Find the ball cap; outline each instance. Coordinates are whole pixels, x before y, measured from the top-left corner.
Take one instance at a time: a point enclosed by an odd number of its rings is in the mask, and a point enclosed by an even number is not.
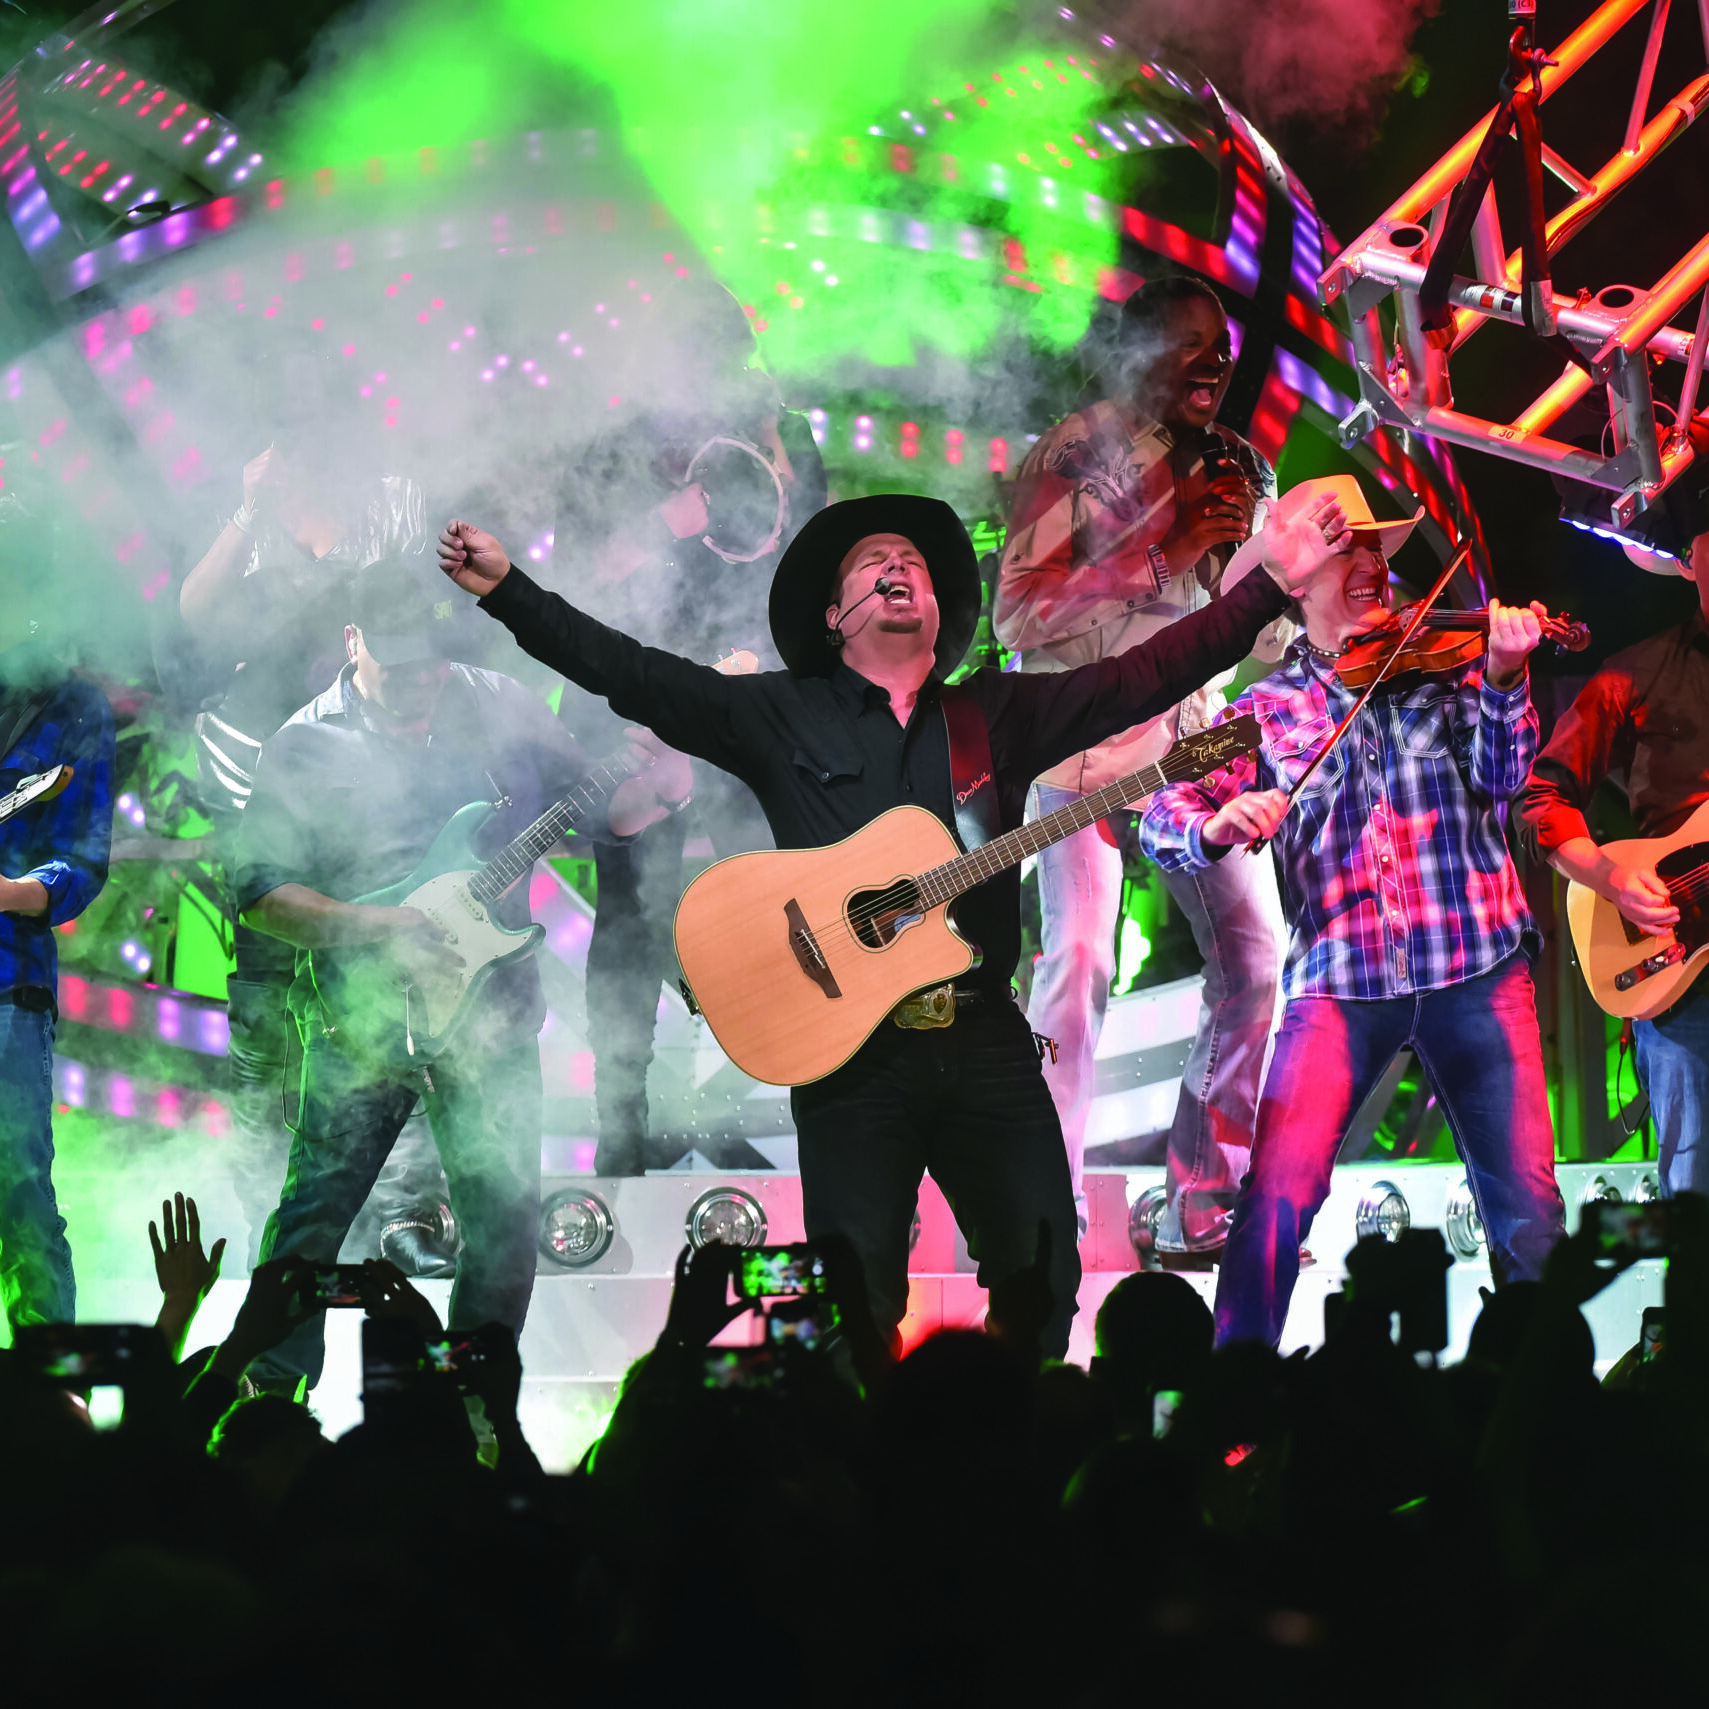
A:
[[[1339,503],[1348,526],[1361,544],[1376,547],[1387,558],[1403,544],[1426,512],[1421,504],[1410,520],[1380,522],[1372,514],[1368,500],[1358,479],[1349,473],[1308,479],[1292,487],[1279,500],[1280,514],[1289,521],[1307,513],[1325,498],[1335,498]]]
[[[828,505],[806,521],[780,560],[771,585],[769,619],[774,642],[789,671],[798,675],[830,675],[839,655],[826,641],[825,611],[835,600],[837,571],[850,550],[869,535],[892,534],[908,539],[924,558],[939,608],[940,622],[933,674],[943,679],[957,666],[975,636],[982,596],[977,557],[967,531],[955,511],[943,501],[915,495],[877,494]]]
[[[350,621],[360,630],[364,647],[378,663],[387,667],[459,658],[466,649],[467,633],[464,608],[468,603],[453,585],[423,557],[411,555],[383,559],[356,572]]]

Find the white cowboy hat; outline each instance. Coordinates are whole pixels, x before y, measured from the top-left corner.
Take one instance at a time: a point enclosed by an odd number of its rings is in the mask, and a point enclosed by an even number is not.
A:
[[[1374,547],[1386,557],[1391,556],[1409,536],[1425,512],[1422,504],[1409,520],[1380,522],[1373,516],[1363,488],[1356,477],[1344,474],[1320,477],[1301,482],[1289,489],[1279,500],[1280,515],[1290,520],[1309,511],[1324,498],[1333,498],[1339,502],[1348,527],[1363,544]]]

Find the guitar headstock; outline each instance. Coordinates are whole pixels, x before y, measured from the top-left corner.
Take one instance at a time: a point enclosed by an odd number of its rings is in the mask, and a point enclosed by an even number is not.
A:
[[[1261,732],[1257,719],[1249,714],[1216,725],[1211,728],[1176,742],[1162,763],[1162,769],[1172,781],[1200,777],[1225,767],[1261,746]]]
[[[8,794],[8,813],[15,813],[28,805],[53,799],[68,787],[74,775],[74,768],[69,765],[61,764],[47,771],[22,778]]]
[[[739,676],[757,674],[760,668],[759,659],[753,651],[737,648],[722,656],[714,662],[712,668],[724,676]]]

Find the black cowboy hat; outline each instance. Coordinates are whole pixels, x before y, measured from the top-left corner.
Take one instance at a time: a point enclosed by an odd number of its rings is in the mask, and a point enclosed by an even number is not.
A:
[[[940,500],[915,495],[877,494],[831,504],[810,517],[791,542],[775,570],[770,592],[769,619],[774,642],[789,671],[798,675],[829,675],[839,654],[826,640],[825,610],[835,599],[837,573],[845,556],[860,540],[875,534],[897,534],[909,540],[924,558],[939,608],[940,620],[934,675],[942,679],[957,666],[973,638],[981,608],[981,587],[975,550],[955,510]]]

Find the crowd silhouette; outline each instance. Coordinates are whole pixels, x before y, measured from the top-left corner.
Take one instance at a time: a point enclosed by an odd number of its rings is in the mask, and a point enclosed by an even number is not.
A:
[[[1560,1242],[1542,1279],[1491,1294],[1460,1363],[1437,1363],[1445,1322],[1431,1300],[1446,1267],[1433,1231],[1356,1247],[1321,1349],[1287,1358],[1254,1343],[1214,1349],[1210,1311],[1181,1276],[1141,1271],[1122,1280],[1099,1311],[1091,1368],[1039,1361],[1050,1253],[994,1294],[985,1331],[942,1331],[896,1360],[869,1326],[853,1250],[823,1242],[826,1297],[786,1304],[755,1348],[709,1345],[751,1301],[732,1297],[742,1254],[718,1244],[682,1254],[666,1329],[628,1375],[606,1432],[570,1476],[547,1476],[516,1422],[522,1364],[507,1330],[446,1336],[427,1301],[387,1262],[362,1266],[365,1422],[333,1442],[300,1399],[253,1389],[245,1371],[314,1307],[299,1260],[262,1263],[226,1340],[192,1352],[195,1311],[218,1275],[223,1241],[204,1252],[194,1204],[177,1197],[150,1230],[163,1297],[158,1330],[33,1325],[0,1358],[0,1429],[8,1518],[4,1573],[14,1690],[47,1692],[77,1681],[195,1678],[264,1701],[322,1694],[556,1691],[586,1702],[640,1690],[710,1701],[1115,1703],[1251,1691],[1423,1703],[1587,1700],[1659,1666],[1702,1594],[1709,1372],[1709,1200],[1669,1201],[1666,1324],[1598,1380],[1582,1305],[1619,1273],[1593,1226]],[[123,1415],[96,1428],[87,1397],[119,1386]]]

